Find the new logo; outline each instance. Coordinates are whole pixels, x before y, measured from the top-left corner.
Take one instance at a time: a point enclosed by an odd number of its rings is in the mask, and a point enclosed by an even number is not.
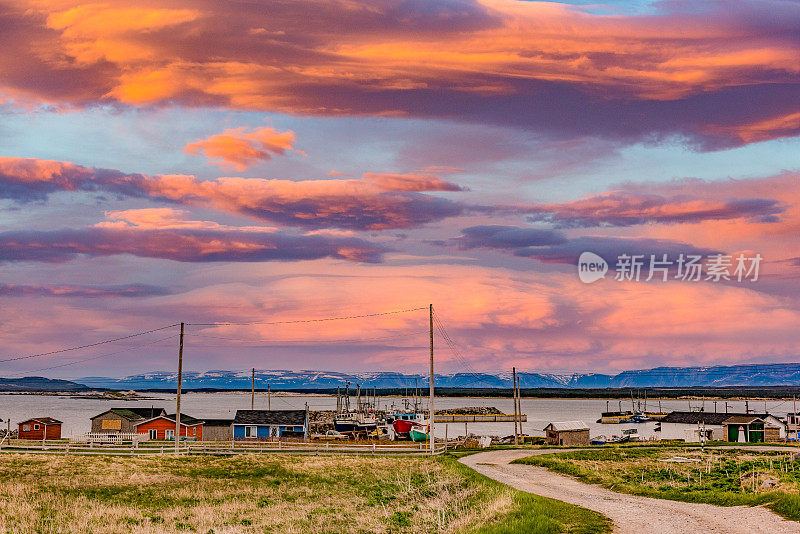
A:
[[[604,277],[608,270],[608,263],[602,257],[592,252],[586,251],[580,254],[578,262],[578,274],[581,281],[588,284],[596,281]]]

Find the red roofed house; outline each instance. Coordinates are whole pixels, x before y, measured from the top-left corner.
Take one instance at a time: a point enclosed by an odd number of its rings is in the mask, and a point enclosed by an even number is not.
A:
[[[18,439],[40,440],[44,439],[53,440],[61,438],[61,428],[62,422],[58,420],[48,417],[43,417],[39,418],[32,418],[19,423]]]
[[[136,433],[147,435],[149,440],[173,440],[175,432],[175,414],[161,415],[140,422],[135,425]],[[203,438],[203,421],[196,419],[185,414],[181,414],[180,436],[186,439],[201,441]]]

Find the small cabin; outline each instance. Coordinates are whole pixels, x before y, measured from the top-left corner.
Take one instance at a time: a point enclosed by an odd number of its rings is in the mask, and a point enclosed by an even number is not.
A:
[[[285,438],[307,438],[308,419],[306,410],[237,410],[233,423],[233,439],[238,440],[251,440],[255,441]]]
[[[588,425],[582,421],[564,421],[560,422],[551,422],[543,429],[546,433],[546,443],[553,445],[576,446],[586,446],[590,445],[590,431]]]
[[[162,408],[149,407],[145,408],[139,407],[123,407],[121,408],[112,408],[101,413],[91,418],[91,433],[98,433],[129,434],[136,433],[136,425],[144,421],[161,415],[165,415],[166,411]]]
[[[170,415],[159,415],[150,419],[142,421],[136,424],[136,433],[140,435],[146,435],[148,440],[174,440],[176,427],[176,417],[174,413]],[[203,441],[203,426],[204,422],[195,418],[181,413],[180,420],[180,434],[181,439],[193,441]]]
[[[723,423],[726,429],[725,434],[728,442],[753,443],[758,443],[766,441],[765,432],[765,420],[760,417],[753,415],[737,415],[727,418]]]
[[[18,436],[19,439],[40,440],[46,439],[51,440],[61,439],[61,429],[62,421],[57,420],[50,417],[41,417],[39,418],[32,418],[19,423]]]
[[[233,419],[204,419],[203,430],[203,441],[230,441],[233,437]]]

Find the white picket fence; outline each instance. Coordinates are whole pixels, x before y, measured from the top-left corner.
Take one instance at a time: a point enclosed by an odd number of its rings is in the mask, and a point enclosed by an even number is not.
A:
[[[270,454],[339,455],[430,455],[428,443],[410,444],[394,444],[379,442],[368,444],[350,444],[339,442],[245,442],[239,441],[217,442],[204,442],[179,442],[178,454],[209,455]],[[129,438],[127,441],[119,440],[112,442],[106,439],[100,442],[91,441],[55,440],[46,441],[10,439],[0,447],[0,452],[10,452],[44,454],[111,455],[141,456],[148,455],[172,455],[176,453],[174,442],[138,440]],[[436,446],[434,454],[438,455],[447,451],[443,444]]]
[[[147,440],[149,436],[145,434],[127,433],[87,433],[76,436],[71,436],[69,439],[70,443],[112,444],[119,444],[131,442],[136,443]]]

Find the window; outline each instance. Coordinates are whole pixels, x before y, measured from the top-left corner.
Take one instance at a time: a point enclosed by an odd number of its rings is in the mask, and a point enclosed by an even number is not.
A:
[[[173,429],[167,429],[169,430],[165,430],[165,438],[166,440],[170,440],[174,439],[175,435],[175,430]]]
[[[38,424],[34,424],[34,430],[38,430],[40,429],[40,425]]]
[[[156,440],[157,438],[157,429],[149,429],[148,433],[150,441],[151,440]]]
[[[192,435],[196,435],[196,427],[193,427],[192,430]]]
[[[23,431],[30,431],[31,429],[31,425],[27,424],[25,425],[22,426]]]
[[[245,429],[245,437],[248,438],[253,438],[257,437],[257,427],[255,426],[246,426]]]

